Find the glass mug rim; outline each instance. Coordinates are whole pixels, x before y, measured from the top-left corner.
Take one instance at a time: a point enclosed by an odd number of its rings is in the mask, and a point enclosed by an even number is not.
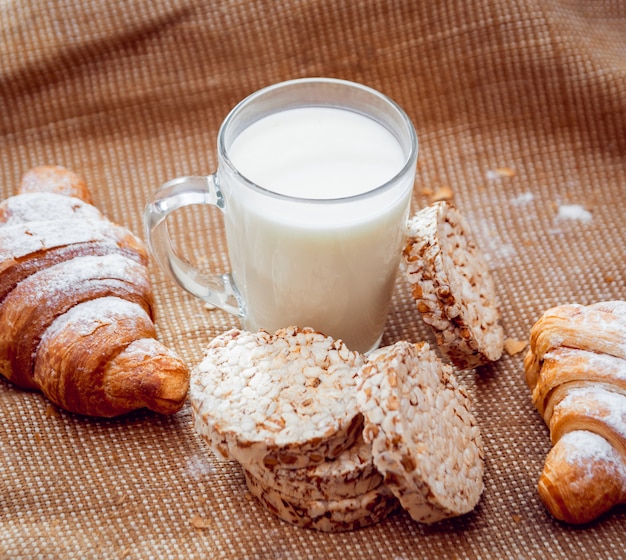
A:
[[[262,195],[289,202],[322,205],[341,204],[370,198],[395,187],[400,179],[413,169],[418,156],[418,138],[413,124],[409,116],[399,104],[386,95],[371,87],[352,81],[334,78],[316,77],[292,79],[272,84],[250,94],[235,105],[226,116],[219,129],[217,139],[218,162],[223,163],[242,185],[249,189]],[[365,94],[385,104],[387,109],[392,109],[402,122],[409,141],[409,149],[402,168],[389,179],[383,183],[369,190],[348,196],[329,198],[316,198],[293,196],[277,192],[257,184],[244,175],[230,159],[225,142],[226,133],[231,127],[233,122],[243,110],[251,104],[256,103],[259,98],[270,95],[278,90],[307,85],[312,86],[336,85],[345,88],[350,88]],[[299,105],[297,107],[323,107],[347,110],[361,114],[367,118],[374,119],[370,114],[360,113],[353,108],[346,105],[331,104],[325,102],[316,104],[311,103]],[[376,121],[389,130],[384,122]]]

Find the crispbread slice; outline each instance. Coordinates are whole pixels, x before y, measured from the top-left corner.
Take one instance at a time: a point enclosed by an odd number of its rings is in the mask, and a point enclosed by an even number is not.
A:
[[[364,494],[378,487],[382,482],[383,478],[374,465],[372,455],[371,444],[365,442],[360,433],[357,441],[332,461],[325,461],[319,464],[299,469],[268,468],[259,462],[246,463],[245,468],[264,485],[274,488],[282,494],[300,499],[321,500],[334,500],[353,497]]]
[[[403,253],[407,277],[412,287],[413,296],[424,321],[433,328],[439,348],[444,356],[461,369],[470,369],[500,359],[503,349],[504,335],[499,319],[495,286],[482,253],[476,243],[466,221],[459,211],[447,201],[441,201],[433,204],[418,212],[408,223],[408,241]]]
[[[397,497],[402,505],[416,521],[430,523],[469,512],[477,504],[483,489],[483,446],[479,428],[470,410],[470,400],[466,392],[457,382],[450,366],[441,362],[427,343],[412,344],[402,341],[371,354],[362,371],[362,385],[358,393],[359,404],[365,418],[363,437],[371,443],[375,465],[385,478],[384,482]]]
[[[249,472],[244,469],[244,474],[247,486],[251,494],[269,511],[281,519],[299,527],[307,528],[327,532],[338,532],[354,530],[374,524],[383,520],[397,508],[397,501],[393,495],[383,484],[370,491],[351,498],[321,500],[289,496],[274,488],[265,484]]]
[[[256,333],[233,329],[217,337],[209,344],[202,362],[193,369],[190,395],[196,429],[222,457],[243,463],[260,462],[266,467],[301,468],[336,457],[353,444],[361,430],[362,416],[356,407],[356,383],[363,359],[358,353],[352,352],[341,342],[306,328],[289,327],[272,334],[262,330]]]

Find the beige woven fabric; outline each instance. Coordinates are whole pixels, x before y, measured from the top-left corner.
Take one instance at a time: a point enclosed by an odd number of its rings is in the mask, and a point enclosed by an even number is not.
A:
[[[184,174],[207,174],[214,171],[216,130],[230,108],[247,94],[270,83],[296,77],[325,75],[362,82],[386,93],[403,106],[414,121],[421,142],[414,202],[416,209],[428,202],[428,193],[447,187],[475,230],[496,278],[507,337],[524,340],[541,313],[554,304],[626,298],[626,4],[619,0],[413,0],[145,0],[0,0],[0,196],[12,195],[22,173],[38,163],[62,164],[82,174],[92,187],[97,205],[110,217],[142,234],[141,213],[149,194],[168,179]],[[418,525],[402,512],[368,529],[333,535],[293,527],[268,514],[248,495],[241,471],[233,464],[216,461],[192,430],[189,406],[171,418],[141,412],[110,421],[84,419],[55,410],[40,395],[23,392],[0,379],[0,558],[100,559],[241,558],[373,558],[404,560],[415,558],[622,558],[626,547],[623,506],[592,525],[575,529],[552,520],[534,489],[550,445],[547,429],[533,407],[522,375],[522,354],[506,355],[497,364],[462,376],[474,400],[486,447],[486,491],[474,513],[430,527]],[[210,338],[236,324],[228,314],[207,308],[170,282],[153,266],[160,337],[193,365]],[[186,255],[207,267],[228,270],[221,218],[215,211],[192,209],[173,218]],[[430,337],[411,302],[407,282],[399,281],[383,343]]]

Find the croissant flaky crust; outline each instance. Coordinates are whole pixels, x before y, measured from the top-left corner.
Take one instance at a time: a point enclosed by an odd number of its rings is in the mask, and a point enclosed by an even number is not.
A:
[[[576,524],[590,522],[619,504],[626,503],[626,301],[609,301],[586,306],[574,304],[558,306],[546,311],[531,329],[529,350],[524,360],[524,369],[534,404],[549,428],[553,447],[548,455],[538,483],[539,494],[549,510],[557,519]]]
[[[55,404],[68,411],[91,416],[114,417],[144,407],[163,414],[175,413],[184,405],[189,385],[189,369],[180,357],[155,339],[153,294],[147,268],[148,256],[143,243],[127,229],[111,222],[93,205],[86,185],[78,175],[62,167],[42,166],[33,169],[24,176],[17,195],[0,202],[0,373],[19,387],[40,391]]]

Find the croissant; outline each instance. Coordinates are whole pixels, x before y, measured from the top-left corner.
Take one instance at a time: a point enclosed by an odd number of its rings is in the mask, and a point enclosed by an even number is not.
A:
[[[580,524],[592,521],[619,504],[626,503],[626,301],[608,301],[585,306],[574,304],[558,306],[546,311],[531,329],[529,349],[524,359],[524,370],[534,404],[549,428],[552,446],[538,482],[538,493],[554,518],[573,524]]]
[[[110,221],[93,205],[86,185],[79,176],[61,166],[42,166],[25,173],[17,195],[0,202],[0,374],[20,388],[40,391],[52,402],[65,410],[88,416],[113,417],[141,408],[147,408],[159,413],[170,414],[180,410],[185,401],[189,385],[189,369],[180,357],[156,340],[153,293],[148,273],[148,257],[144,244],[127,229]]]

